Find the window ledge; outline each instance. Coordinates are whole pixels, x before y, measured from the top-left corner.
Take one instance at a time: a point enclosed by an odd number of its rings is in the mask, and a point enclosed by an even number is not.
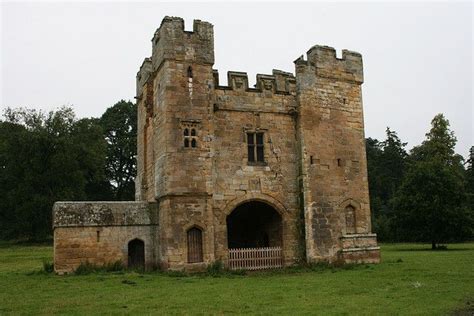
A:
[[[267,162],[247,162],[247,165],[250,166],[264,166],[262,167],[268,166]]]

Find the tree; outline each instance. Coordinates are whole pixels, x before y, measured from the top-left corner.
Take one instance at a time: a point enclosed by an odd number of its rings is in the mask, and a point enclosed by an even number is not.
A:
[[[385,241],[393,241],[394,237],[393,230],[393,210],[390,201],[400,185],[405,171],[407,154],[404,148],[407,145],[401,141],[396,132],[387,127],[386,132],[386,141],[380,142],[375,139],[368,138],[366,141],[366,147],[368,166],[368,175],[370,199],[372,214],[372,219],[374,230],[378,235],[379,239]]]
[[[382,197],[384,201],[388,202],[401,184],[405,171],[407,154],[405,147],[408,143],[403,143],[398,136],[396,132],[387,127],[386,130],[386,140],[381,143],[382,151],[381,163],[380,170],[381,174],[380,174],[382,185]]]
[[[64,107],[58,110],[47,113],[30,109],[6,109],[4,114],[5,120],[0,122],[0,197],[0,229],[2,238],[16,238],[43,239],[51,234],[51,214],[53,202],[60,200],[83,200],[90,199],[87,188],[104,182],[105,146],[101,128],[94,119],[77,120],[71,107]],[[99,194],[97,189],[94,194]]]
[[[121,100],[113,106],[107,109],[100,119],[100,123],[103,129],[105,139],[107,143],[107,158],[105,168],[107,177],[116,200],[133,200],[135,193],[134,180],[136,175],[137,121],[136,108],[132,102]]]
[[[465,176],[466,174],[466,185],[467,197],[467,203],[469,208],[474,211],[474,165],[473,167],[474,161],[474,147],[473,145],[470,149],[470,154],[468,159],[466,163],[466,167],[467,165]]]
[[[416,241],[431,242],[432,249],[436,249],[440,243],[464,239],[470,237],[472,233],[472,211],[465,204],[466,198],[463,173],[462,157],[454,153],[454,147],[457,142],[453,132],[449,130],[449,121],[441,114],[437,114],[431,122],[432,127],[426,135],[426,140],[419,146],[412,148],[408,172],[394,198],[393,203],[396,213],[397,233],[408,241]]]

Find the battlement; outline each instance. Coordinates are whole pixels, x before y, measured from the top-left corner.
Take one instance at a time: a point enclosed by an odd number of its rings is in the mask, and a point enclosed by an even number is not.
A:
[[[214,49],[213,26],[211,23],[199,20],[193,20],[193,31],[185,31],[184,20],[178,17],[171,17],[167,16],[162,21],[160,26],[156,31],[152,39],[152,60],[153,70],[157,69],[165,59],[171,59],[179,61],[190,61],[203,64],[214,64]]]
[[[136,76],[136,96],[138,97],[142,94],[143,88],[143,87],[148,80],[153,71],[152,66],[152,61],[151,57],[146,57],[148,58],[145,58]]]
[[[248,82],[248,76],[246,72],[229,71],[227,72],[228,86],[223,86],[219,85],[219,77],[218,70],[213,70],[214,82],[215,89],[229,90],[253,92],[269,92],[277,94],[291,94],[295,92],[296,88],[296,79],[293,74],[273,69],[272,75],[264,74],[257,74],[256,79],[256,84],[254,88],[250,88]]]
[[[342,50],[342,58],[337,58],[336,51],[333,47],[316,45],[307,51],[307,59],[305,60],[303,55],[294,61],[298,74],[298,69],[304,69],[306,66],[315,67],[317,76],[322,77],[345,81],[354,82],[359,84],[363,83],[363,70],[362,55],[359,53],[347,50]]]

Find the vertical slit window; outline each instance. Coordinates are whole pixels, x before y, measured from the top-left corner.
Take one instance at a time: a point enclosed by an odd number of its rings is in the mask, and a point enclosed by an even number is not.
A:
[[[193,148],[197,147],[197,143],[195,138],[194,137],[191,141],[191,147]]]
[[[196,130],[195,129],[191,129],[191,136],[196,136]]]
[[[254,162],[255,160],[255,150],[254,133],[248,133],[247,136],[248,154],[248,161],[250,162]]]
[[[257,161],[259,162],[263,162],[264,160],[264,154],[263,133],[257,133],[256,136],[256,146]]]
[[[184,147],[189,147],[189,140],[187,137],[184,141]]]

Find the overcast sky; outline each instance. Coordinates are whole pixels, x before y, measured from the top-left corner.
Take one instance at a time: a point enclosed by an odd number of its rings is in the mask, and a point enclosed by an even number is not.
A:
[[[387,125],[398,133],[402,140],[408,143],[408,148],[421,143],[429,129],[431,119],[438,113],[443,113],[449,119],[458,139],[457,151],[465,157],[474,140],[473,121],[473,5],[469,2],[450,2],[392,3],[249,3],[135,3],[131,2],[33,3],[17,3],[1,2],[1,56],[0,99],[2,108],[24,106],[49,110],[62,105],[73,105],[79,117],[100,116],[105,109],[121,99],[134,100],[136,73],[144,58],[151,55],[151,37],[165,15],[184,17],[187,30],[192,30],[192,19],[200,19],[214,23],[215,39],[215,69],[219,69],[221,82],[226,83],[226,71],[247,71],[251,85],[255,84],[255,73],[270,74],[273,68],[294,73],[294,60],[316,44],[334,46],[340,55],[341,48],[362,52],[364,63],[363,97],[365,116],[366,136],[384,140]]]

